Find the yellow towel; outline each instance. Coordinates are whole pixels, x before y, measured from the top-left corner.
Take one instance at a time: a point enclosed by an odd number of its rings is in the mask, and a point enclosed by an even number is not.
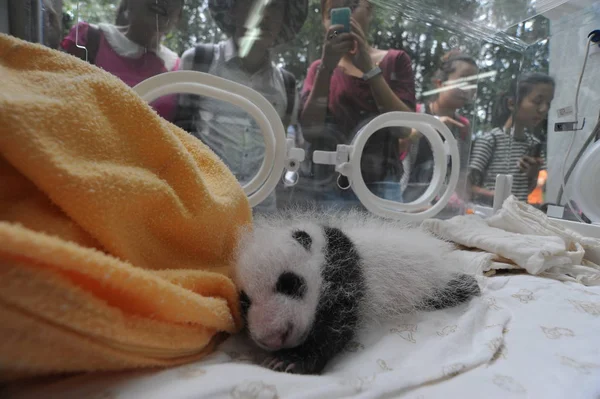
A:
[[[241,327],[236,290],[230,278],[231,256],[240,228],[251,224],[251,211],[243,190],[224,164],[199,141],[162,119],[120,80],[76,58],[4,35],[0,37],[0,379],[59,373],[176,365],[193,360],[209,352],[225,333],[234,333]]]

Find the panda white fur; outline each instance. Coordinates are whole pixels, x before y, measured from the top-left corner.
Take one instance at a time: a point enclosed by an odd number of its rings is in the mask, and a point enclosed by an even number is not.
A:
[[[272,353],[274,361],[269,366],[274,369],[296,373],[317,374],[321,372],[329,360],[344,349],[362,325],[393,320],[406,313],[451,307],[467,301],[481,292],[475,278],[459,273],[456,265],[448,263],[453,246],[416,227],[412,227],[354,211],[341,213],[301,212],[264,216],[256,220],[253,230],[243,233],[236,254],[235,280],[240,292],[240,301],[247,333],[258,346]]]

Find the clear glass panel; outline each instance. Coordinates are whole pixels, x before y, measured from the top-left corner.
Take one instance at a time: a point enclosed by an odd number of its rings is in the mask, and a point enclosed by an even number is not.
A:
[[[59,50],[61,41],[63,37],[63,21],[61,9],[62,9],[62,0],[42,0],[41,5],[42,15],[41,20],[43,21],[41,35],[42,33],[42,43],[47,46]]]
[[[3,24],[8,23],[8,29],[10,34],[21,39],[34,42],[42,42],[43,29],[42,18],[42,3],[38,0],[25,0],[17,2],[15,1],[9,2],[0,2],[0,11],[8,10],[8,22],[3,14],[0,19],[4,19]]]
[[[600,48],[591,51],[587,59],[586,69],[581,81],[581,89],[576,103],[576,92],[585,57],[587,36],[591,31],[600,27],[600,4],[596,1],[587,1],[576,7],[577,3],[570,8],[556,11],[550,14],[550,33],[548,59],[550,75],[556,79],[556,93],[548,117],[548,177],[546,185],[546,202],[556,203],[560,200],[562,205],[571,198],[569,188],[574,182],[572,178],[568,183],[566,191],[560,196],[561,186],[563,182],[562,175],[568,172],[578,153],[599,138],[593,136],[594,128],[598,125],[600,118],[600,82],[597,78],[597,72],[600,67]],[[585,120],[585,126],[575,134],[571,132],[555,132],[555,124],[577,120],[580,128]],[[585,220],[585,216],[579,209],[575,200],[572,205],[577,214]],[[577,219],[568,208],[566,218],[573,220]],[[572,150],[567,154],[570,146]],[[573,137],[573,146],[570,145]],[[588,145],[584,147],[586,140]]]
[[[10,34],[9,13],[9,7],[8,0],[0,0],[0,33],[9,34]]]
[[[460,164],[447,166],[460,169],[460,180],[453,199],[440,217],[448,217],[471,210],[474,204],[491,204],[497,173],[510,173],[514,176],[513,195],[540,206],[556,202],[562,180],[561,171],[572,133],[554,133],[554,123],[575,120],[575,97],[578,78],[584,58],[586,34],[599,26],[600,5],[593,1],[495,0],[286,0],[227,1],[211,0],[179,0],[79,1],[79,16],[76,0],[53,1],[58,16],[62,6],[63,37],[73,37],[75,22],[101,24],[105,41],[100,42],[96,64],[117,75],[131,86],[153,75],[170,70],[192,69],[204,71],[250,86],[268,98],[281,116],[289,137],[308,154],[298,173],[284,173],[275,194],[277,208],[313,202],[327,207],[356,205],[356,197],[332,166],[312,163],[313,151],[335,151],[337,144],[350,144],[360,127],[376,116],[392,110],[408,110],[436,115],[448,126],[459,143]],[[225,160],[242,183],[250,179],[258,168],[245,161],[246,156],[259,163],[262,139],[251,117],[222,103],[183,95],[162,99],[152,104],[160,113],[209,145]],[[421,133],[407,129],[384,129],[370,139],[362,171],[374,194],[397,201],[410,202],[426,189],[431,179],[431,147]],[[598,68],[600,56],[591,56],[579,98],[579,126],[586,117],[586,127],[578,132],[566,166],[566,170],[597,122],[600,87],[590,71]],[[349,7],[356,24],[354,38],[338,28],[328,31],[331,8]],[[363,75],[378,65],[382,72],[364,82]],[[64,51],[81,51],[66,41],[61,42]],[[51,29],[46,29],[48,46],[55,42]],[[334,19],[344,22],[343,10]]]
[[[406,14],[423,21],[431,20],[441,24],[445,20],[454,24],[468,23],[473,30],[472,22],[477,23],[476,29],[483,29],[493,32],[504,31],[521,22],[532,18],[542,12],[567,2],[569,0],[549,1],[539,0],[423,0],[403,0],[400,5]],[[390,8],[398,7],[399,3],[397,0],[383,0],[377,3]]]

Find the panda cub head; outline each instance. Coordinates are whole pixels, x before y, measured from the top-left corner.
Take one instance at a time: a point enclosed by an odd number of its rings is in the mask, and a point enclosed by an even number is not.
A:
[[[326,241],[321,226],[305,223],[297,226],[255,226],[254,230],[243,234],[238,248],[234,277],[239,290],[242,313],[250,338],[261,348],[270,351],[296,347],[304,342],[312,328],[322,288],[321,268],[325,261],[324,252]]]

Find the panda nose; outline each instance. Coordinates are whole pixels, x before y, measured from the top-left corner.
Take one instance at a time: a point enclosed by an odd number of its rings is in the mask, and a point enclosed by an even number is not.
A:
[[[276,350],[282,347],[289,336],[292,330],[292,326],[288,325],[285,329],[279,330],[269,335],[258,340],[259,344],[267,349]]]

